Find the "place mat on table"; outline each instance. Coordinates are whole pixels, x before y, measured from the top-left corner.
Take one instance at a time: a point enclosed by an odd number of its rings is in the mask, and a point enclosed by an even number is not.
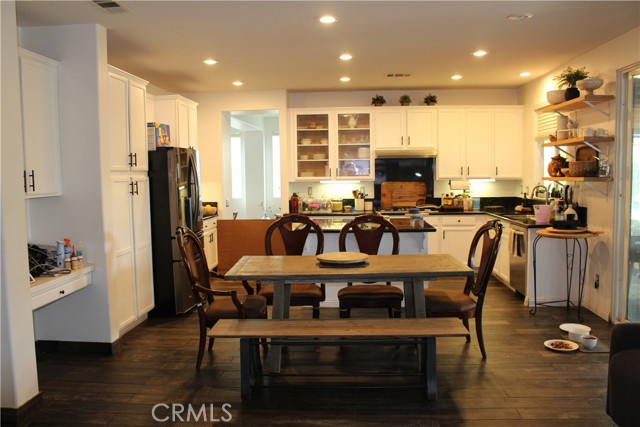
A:
[[[598,338],[598,341],[596,345],[593,349],[586,349],[583,345],[579,344],[579,348],[577,349],[581,352],[586,353],[607,353],[610,351],[609,346],[607,343],[602,342],[602,340]],[[568,337],[568,334],[564,334],[561,338],[561,339],[571,341]]]

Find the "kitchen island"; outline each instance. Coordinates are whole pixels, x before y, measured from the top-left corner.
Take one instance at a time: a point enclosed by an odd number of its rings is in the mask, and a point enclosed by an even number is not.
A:
[[[428,254],[428,244],[427,233],[435,232],[436,228],[429,224],[423,216],[416,215],[411,217],[405,216],[391,217],[387,219],[398,229],[400,236],[400,245],[399,249],[401,254]],[[338,239],[339,233],[343,226],[353,219],[355,216],[310,216],[314,221],[319,224],[324,234],[325,241],[324,252],[334,252],[338,251]],[[392,240],[389,232],[383,238],[380,247],[379,254],[391,254]],[[305,248],[305,254],[312,254],[311,249],[316,247],[316,239],[314,235],[310,235]],[[358,251],[354,242],[347,241],[347,251]]]

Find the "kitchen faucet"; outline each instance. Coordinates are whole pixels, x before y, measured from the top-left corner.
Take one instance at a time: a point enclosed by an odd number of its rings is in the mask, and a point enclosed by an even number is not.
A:
[[[545,204],[549,204],[549,196],[548,191],[546,187],[542,185],[537,185],[532,189],[531,198],[532,199],[535,197],[536,193],[536,189],[540,188],[544,191],[545,197]]]

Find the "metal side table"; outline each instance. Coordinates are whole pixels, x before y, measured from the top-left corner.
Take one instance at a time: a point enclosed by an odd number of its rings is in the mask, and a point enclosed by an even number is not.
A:
[[[574,271],[574,267],[576,260],[576,247],[578,250],[578,300],[577,304],[578,318],[580,322],[584,321],[581,311],[581,308],[585,282],[588,251],[588,239],[602,234],[583,229],[573,230],[555,230],[548,228],[536,231],[536,235],[533,244],[534,307],[529,310],[531,316],[535,314],[538,306],[546,306],[556,303],[565,301],[566,300],[549,301],[542,303],[537,303],[537,279],[536,260],[537,244],[541,238],[563,239],[565,243],[567,293],[566,304],[568,310],[572,306],[576,306],[571,300],[571,291]],[[583,254],[583,245],[584,247],[584,257]]]

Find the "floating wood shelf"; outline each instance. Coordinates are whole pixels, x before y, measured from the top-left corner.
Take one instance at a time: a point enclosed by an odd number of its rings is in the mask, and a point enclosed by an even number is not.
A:
[[[544,177],[543,179],[547,181],[561,181],[582,182],[609,182],[613,180],[611,177]]]
[[[584,137],[579,137],[555,141],[542,144],[543,147],[562,146],[566,146],[581,145],[587,143],[600,143],[613,142],[616,138],[613,136],[606,136],[602,137],[590,136]]]
[[[595,104],[607,102],[615,98],[613,95],[586,95],[559,104],[555,104],[544,107],[537,111],[542,113],[546,112],[565,111],[572,111],[580,109],[587,107],[591,107]]]

